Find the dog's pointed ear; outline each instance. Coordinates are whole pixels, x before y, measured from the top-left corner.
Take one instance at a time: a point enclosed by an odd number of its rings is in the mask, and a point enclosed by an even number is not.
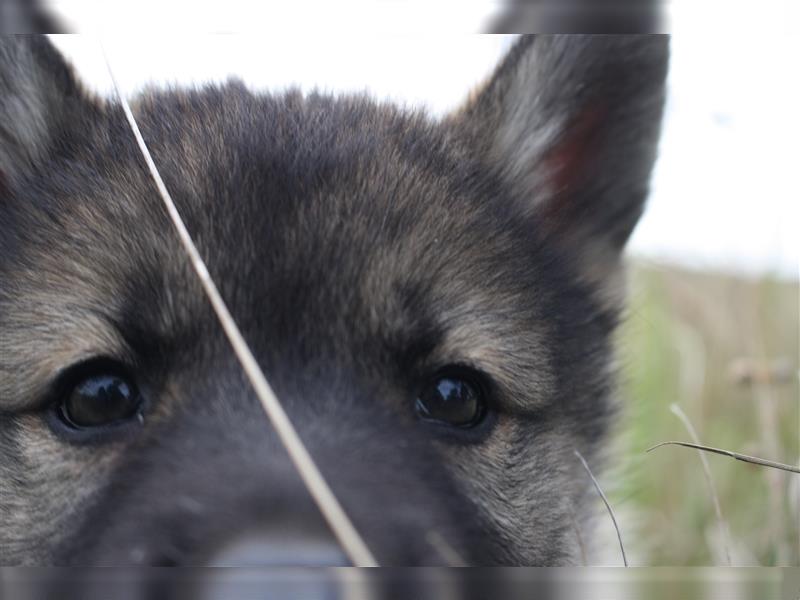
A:
[[[0,5],[0,35],[27,33],[67,33],[57,16],[52,11],[51,3],[44,0],[1,0]]]
[[[551,36],[522,36],[490,79],[450,121],[487,163],[498,170],[527,210],[535,212],[546,231],[563,240],[577,242],[585,254],[615,261],[642,212],[655,155],[664,100],[668,57],[668,37],[655,35],[589,36],[577,35]]]
[[[98,106],[84,91],[69,66],[47,37],[39,35],[0,35],[0,183],[11,187],[28,177],[53,154],[68,151],[70,145],[88,126]]]

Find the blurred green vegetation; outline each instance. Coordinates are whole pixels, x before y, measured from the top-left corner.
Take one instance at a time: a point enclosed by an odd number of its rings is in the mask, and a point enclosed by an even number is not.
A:
[[[645,449],[665,440],[692,441],[684,423],[669,409],[674,402],[685,412],[704,444],[793,464],[800,462],[800,392],[798,382],[800,323],[800,296],[797,282],[767,277],[758,280],[637,263],[631,269],[628,319],[620,332],[619,355],[622,376],[623,412],[615,443],[610,480],[616,482],[608,492],[637,565],[662,566],[726,565],[728,553],[733,565],[800,565],[800,475],[749,465],[723,456],[706,455],[717,491],[728,539],[721,531],[698,452],[686,448],[664,447],[645,455]]]

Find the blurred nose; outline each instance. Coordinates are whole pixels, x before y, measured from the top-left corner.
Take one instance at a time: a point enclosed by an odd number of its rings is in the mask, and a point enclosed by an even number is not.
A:
[[[330,536],[314,532],[301,533],[264,532],[249,534],[238,537],[223,545],[209,558],[208,565],[223,567],[326,567],[351,566],[349,561],[334,538]]]
[[[242,598],[279,598],[283,600],[339,600],[345,598],[340,582],[326,569],[308,569],[308,567],[328,567],[349,566],[349,562],[334,540],[312,532],[306,533],[280,534],[264,532],[238,537],[223,545],[208,560],[208,566],[245,568],[247,575],[243,577],[241,569],[212,569],[204,572],[210,575],[201,579],[189,597],[195,600],[228,600]],[[285,569],[289,567],[302,567],[299,576],[296,569]]]

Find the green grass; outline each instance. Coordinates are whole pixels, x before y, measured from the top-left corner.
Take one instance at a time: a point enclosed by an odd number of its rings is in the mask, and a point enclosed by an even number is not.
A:
[[[683,424],[669,409],[676,402],[688,416],[703,443],[795,465],[800,461],[800,393],[798,387],[800,296],[797,283],[768,278],[754,280],[638,264],[632,268],[628,319],[620,334],[619,353],[623,374],[623,415],[616,441],[614,481],[620,483],[608,491],[612,505],[635,522],[621,524],[639,564],[658,566],[725,565],[725,551],[701,462],[695,450],[666,446],[646,455],[645,449],[664,440],[692,441]],[[729,536],[733,565],[800,565],[800,475],[753,466],[721,456],[707,455]],[[744,357],[760,361],[779,359],[792,368],[788,381],[748,385],[735,381],[730,372],[733,362]]]

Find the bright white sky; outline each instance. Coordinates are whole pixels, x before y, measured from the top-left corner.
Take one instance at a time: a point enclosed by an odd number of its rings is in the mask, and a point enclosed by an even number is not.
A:
[[[800,165],[798,113],[800,102],[800,38],[784,34],[710,35],[694,30],[681,31],[674,22],[673,52],[665,127],[648,210],[630,243],[634,255],[681,263],[692,267],[779,274],[797,279],[800,260]],[[192,36],[166,34],[144,37],[105,35],[104,40],[117,77],[126,93],[133,93],[148,83],[199,83],[237,75],[255,89],[278,90],[291,85],[335,91],[368,91],[378,98],[390,98],[410,106],[424,105],[437,115],[456,107],[471,88],[485,78],[513,40],[504,36],[418,34],[288,35]],[[71,58],[91,87],[109,95],[111,86],[96,37],[61,36],[55,43]]]

